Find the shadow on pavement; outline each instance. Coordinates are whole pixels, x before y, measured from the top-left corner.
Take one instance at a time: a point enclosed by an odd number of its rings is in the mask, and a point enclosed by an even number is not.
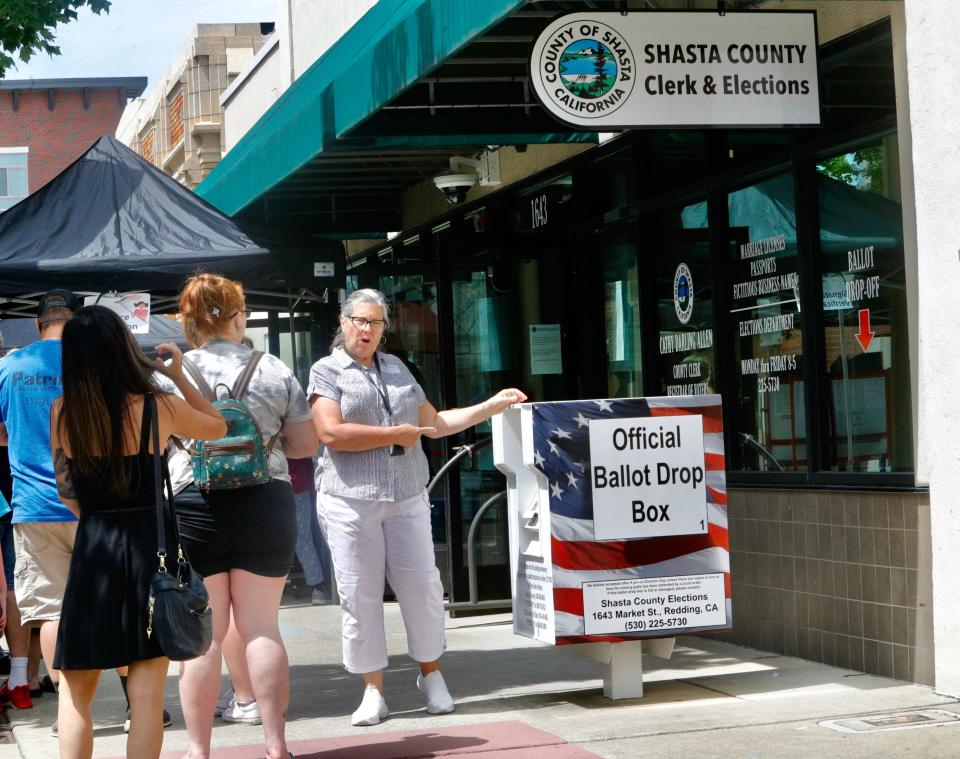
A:
[[[795,689],[827,686],[842,681],[843,686],[861,690],[873,690],[898,686],[898,682],[801,661],[790,657],[765,655],[729,644],[709,643],[709,650],[679,645],[671,661],[648,656],[645,671],[645,698],[612,702],[601,695],[602,666],[577,655],[571,648],[533,647],[491,650],[460,649],[447,651],[443,658],[445,678],[458,703],[458,713],[494,713],[516,709],[521,701],[530,707],[543,706],[564,701],[592,709],[700,698],[746,697]],[[359,701],[362,687],[360,678],[333,664],[296,664],[291,667],[291,720],[349,715]],[[393,718],[423,717],[423,700],[416,688],[417,665],[406,656],[392,656],[385,676],[385,693]]]

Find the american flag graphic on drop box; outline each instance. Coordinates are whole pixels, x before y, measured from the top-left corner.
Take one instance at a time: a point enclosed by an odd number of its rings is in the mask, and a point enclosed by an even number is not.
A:
[[[549,480],[552,564],[556,644],[672,636],[675,632],[654,631],[608,635],[585,635],[582,582],[719,573],[724,575],[727,626],[732,625],[722,412],[720,395],[601,400],[533,404],[533,433],[535,466]],[[590,419],[675,416],[680,415],[701,415],[703,419],[708,528],[705,534],[594,542],[589,431]],[[726,628],[684,628],[686,633]]]

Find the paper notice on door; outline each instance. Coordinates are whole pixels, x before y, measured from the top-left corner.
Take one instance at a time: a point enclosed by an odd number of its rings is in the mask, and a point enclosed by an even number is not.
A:
[[[559,324],[530,324],[529,329],[530,353],[530,371],[532,375],[561,374],[563,370],[561,347],[561,330]]]

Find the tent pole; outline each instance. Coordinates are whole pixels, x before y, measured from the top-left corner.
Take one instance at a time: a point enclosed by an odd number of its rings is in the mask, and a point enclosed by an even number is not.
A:
[[[290,305],[288,314],[289,318],[289,327],[292,352],[292,368],[294,375],[299,378],[298,369],[298,360],[296,338],[296,331],[295,314],[294,310],[300,299]],[[288,289],[288,297],[291,295]]]
[[[298,301],[325,302],[323,298],[313,293],[308,290],[304,289],[298,297]],[[263,291],[245,288],[243,293],[265,296],[283,298],[283,294],[276,291]],[[288,291],[286,296],[288,300],[294,296]]]

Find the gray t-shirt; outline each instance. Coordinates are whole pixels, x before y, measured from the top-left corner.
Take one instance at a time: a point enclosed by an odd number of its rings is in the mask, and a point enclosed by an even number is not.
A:
[[[424,391],[400,359],[392,355],[378,353],[381,371],[379,376],[375,368],[365,369],[340,348],[335,348],[330,355],[316,362],[311,370],[307,394],[311,400],[318,395],[338,402],[343,422],[374,426],[391,426],[405,423],[419,425],[419,410],[426,399]],[[319,464],[321,492],[344,497],[382,501],[397,501],[412,497],[424,489],[429,479],[428,463],[421,446],[417,444],[405,449],[402,456],[391,456],[389,446],[358,452],[339,451],[326,448]],[[377,389],[385,386],[393,416],[388,415]]]
[[[266,353],[261,359],[241,400],[249,407],[259,426],[265,442],[277,434],[284,424],[311,420],[311,413],[304,392],[290,369],[277,357]],[[224,340],[215,340],[185,354],[197,367],[204,378],[220,398],[227,398],[227,390],[219,384],[231,389],[253,352],[245,346]],[[270,454],[270,473],[272,478],[290,482],[286,459],[279,438]],[[182,396],[169,379],[162,377],[162,389]]]

